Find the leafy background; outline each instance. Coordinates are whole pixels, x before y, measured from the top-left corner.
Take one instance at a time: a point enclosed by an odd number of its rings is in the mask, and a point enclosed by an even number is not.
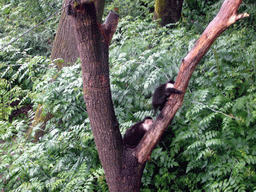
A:
[[[108,191],[103,169],[100,164],[90,127],[82,92],[80,60],[74,66],[65,67],[60,71],[48,60],[60,16],[55,16],[45,23],[0,52],[0,155],[0,191]],[[255,143],[256,135],[256,39],[255,35],[256,5],[253,0],[245,0],[239,10],[247,13],[251,16],[234,24],[217,39],[208,52],[200,62],[191,79],[185,96],[183,105],[151,156],[151,160],[147,164],[143,174],[141,191],[256,191],[256,147]],[[210,1],[193,0],[184,2],[181,20],[175,29],[160,27],[152,19],[153,1],[146,0],[122,1],[106,1],[105,16],[109,10],[117,9],[121,18],[110,47],[110,73],[112,94],[116,113],[122,134],[132,125],[147,115],[153,115],[151,104],[152,94],[157,86],[169,78],[175,79],[181,62],[205,28],[217,13],[223,1],[214,0]],[[62,7],[62,1],[0,0],[0,48]],[[34,115],[34,110],[44,102],[44,114],[51,112],[53,118],[47,123],[45,135],[36,143],[32,142],[35,133],[41,126],[36,126],[30,131]]]

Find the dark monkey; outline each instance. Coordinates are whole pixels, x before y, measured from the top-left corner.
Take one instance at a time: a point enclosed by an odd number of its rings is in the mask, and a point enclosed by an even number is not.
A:
[[[165,104],[168,100],[169,96],[172,94],[182,94],[183,92],[178,90],[174,88],[174,83],[176,83],[172,80],[168,81],[168,82],[157,87],[153,95],[152,103],[154,110],[155,114],[154,112],[155,116],[157,112],[158,107],[160,111],[164,108]]]
[[[153,120],[152,119],[149,115],[142,120],[143,121],[138,122],[129,128],[126,132],[124,136],[124,141],[129,147],[134,148],[138,145],[140,141],[148,130],[150,126],[151,125],[153,124]]]

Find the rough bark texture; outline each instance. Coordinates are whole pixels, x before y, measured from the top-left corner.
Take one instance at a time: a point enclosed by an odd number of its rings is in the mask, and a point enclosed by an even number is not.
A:
[[[146,162],[152,151],[160,139],[160,138],[168,126],[171,122],[174,116],[177,111],[182,105],[183,99],[190,79],[192,75],[195,68],[199,62],[219,35],[235,22],[249,15],[245,13],[237,15],[237,11],[239,7],[243,0],[225,0],[218,14],[212,21],[205,30],[201,36],[196,42],[192,49],[182,61],[178,75],[176,80],[175,87],[179,90],[183,91],[184,94],[178,95],[179,94],[174,94],[170,96],[168,103],[165,107],[162,112],[164,116],[161,120],[158,116],[152,127],[146,134],[136,149],[135,155],[140,163]]]
[[[77,49],[76,41],[74,33],[74,22],[72,18],[67,15],[67,9],[64,9],[61,14],[61,16],[57,32],[55,38],[52,50],[51,56],[51,60],[53,60],[58,58],[62,58],[64,61],[64,63],[57,63],[55,64],[59,67],[57,68],[60,69],[64,66],[67,66],[67,62],[72,64],[76,62],[79,56],[79,53]],[[100,21],[101,23],[104,8],[105,0],[97,0],[95,3],[97,14],[97,18],[100,24]],[[64,0],[63,5],[63,7],[68,4],[71,0]]]
[[[97,15],[97,19],[99,23],[101,23],[104,9],[105,1],[106,0],[96,0],[95,4]]]
[[[139,163],[133,154],[133,150],[123,145],[123,142],[116,118],[114,112],[110,89],[108,57],[108,46],[111,39],[116,28],[118,19],[117,14],[111,11],[102,27],[98,26],[97,22],[94,4],[89,2],[90,3],[83,3],[77,6],[72,5],[71,12],[73,19],[74,17],[76,39],[77,39],[78,50],[80,54],[83,79],[83,91],[91,126],[99,156],[105,172],[106,178],[110,191],[131,191],[135,192],[140,190],[141,179],[145,163]]]
[[[106,18],[105,22],[101,25],[101,31],[103,35],[103,40],[108,48],[110,44],[110,43],[115,32],[118,24],[119,15],[114,12],[115,11],[110,11],[107,17]]]
[[[101,36],[100,29],[98,28],[95,8],[94,3],[89,3],[85,4],[82,4],[76,7],[76,13],[75,20],[77,45],[81,60],[81,65],[83,77],[83,91],[92,130],[102,165],[105,171],[106,178],[110,188],[110,190],[117,191],[118,187],[117,179],[120,175],[121,169],[122,143],[122,139],[114,112],[110,89],[109,78],[108,53],[107,48],[101,40]]]
[[[134,155],[134,149],[124,146],[123,155],[122,170],[121,181],[119,184],[120,186],[119,191],[122,192],[139,192],[140,190],[141,180],[143,172],[146,162],[144,163],[138,163],[138,161],[136,157]]]
[[[181,16],[181,12],[183,3],[183,0],[156,0],[155,3],[155,8],[154,13],[153,20],[161,19],[159,23],[160,23],[161,26],[164,26],[171,23],[175,23],[179,21]]]
[[[61,69],[62,67],[67,65],[67,63],[74,63],[78,60],[79,54],[77,50],[76,42],[74,34],[74,26],[72,18],[68,17],[66,13],[67,11],[68,10],[64,9],[61,14],[61,16],[57,32],[55,38],[52,50],[51,56],[51,60],[57,59],[58,58],[62,58],[64,61],[64,63],[60,63],[56,65],[58,65],[58,69]],[[63,7],[68,4],[70,0],[65,0],[63,4]]]

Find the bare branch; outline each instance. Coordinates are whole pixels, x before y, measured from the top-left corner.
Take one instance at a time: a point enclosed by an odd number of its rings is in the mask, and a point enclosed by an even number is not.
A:
[[[201,105],[215,112],[215,113],[219,113],[225,116],[230,118],[240,120],[238,118],[231,115],[228,115],[224,113],[221,111],[216,110],[208,106],[203,103],[195,101],[191,102],[194,103],[196,103]]]
[[[119,19],[119,15],[113,11],[110,11],[105,21],[101,26],[104,38],[105,44],[106,42],[107,47],[109,47],[110,43],[115,32],[118,24]]]
[[[181,90],[185,93],[190,79],[194,70],[196,66],[208,50],[213,43],[223,31],[240,19],[250,16],[246,13],[237,15],[237,11],[239,7],[243,0],[225,0],[217,15],[208,26],[205,30],[201,36],[196,42],[192,49],[182,61],[175,85],[175,89]],[[175,114],[182,104],[184,96],[184,94],[178,95],[173,94],[170,97],[165,107],[162,111],[163,117],[162,119],[158,117],[155,122],[150,129],[145,135],[139,144],[135,149],[134,154],[138,160],[139,164],[147,161],[151,153],[160,139],[160,138],[174,117]]]

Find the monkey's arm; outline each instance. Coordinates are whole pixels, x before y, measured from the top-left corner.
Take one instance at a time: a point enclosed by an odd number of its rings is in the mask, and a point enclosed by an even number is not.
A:
[[[174,88],[168,88],[166,91],[166,96],[168,97],[172,94],[182,94],[183,92],[178,90]]]

